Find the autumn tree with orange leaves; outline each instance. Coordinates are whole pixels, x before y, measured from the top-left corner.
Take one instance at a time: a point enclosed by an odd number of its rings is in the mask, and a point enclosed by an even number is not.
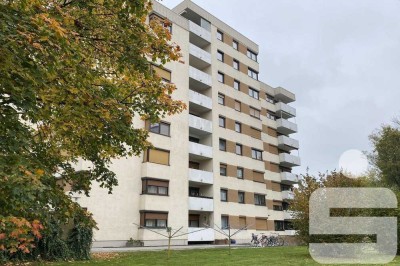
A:
[[[50,219],[61,221],[73,218],[80,209],[56,182],[60,179],[73,185],[71,190],[89,194],[92,183],[96,182],[109,191],[119,183],[116,176],[109,168],[112,159],[138,155],[152,144],[147,142],[148,131],[132,127],[132,120],[137,117],[155,122],[161,118],[182,111],[185,107],[182,102],[173,100],[174,84],[163,83],[152,71],[152,64],[162,64],[180,59],[180,47],[170,42],[171,36],[163,23],[154,22],[148,23],[148,15],[152,8],[150,0],[85,0],[0,0],[0,231],[0,236],[4,237],[5,226],[2,221],[23,220],[30,224],[39,223],[44,226],[44,236]],[[73,166],[78,159],[89,161],[94,166],[84,171],[76,171]]]

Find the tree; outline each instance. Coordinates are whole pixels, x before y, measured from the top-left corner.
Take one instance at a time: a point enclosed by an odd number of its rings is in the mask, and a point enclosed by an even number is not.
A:
[[[171,36],[165,26],[166,22],[155,21],[146,23],[151,7],[151,0],[114,0],[110,1],[98,0],[81,1],[77,0],[0,0],[0,196],[0,213],[6,217],[19,217],[32,222],[38,220],[46,227],[49,222],[49,214],[59,220],[71,219],[79,208],[58,184],[57,179],[73,185],[71,190],[89,194],[91,183],[96,182],[111,192],[113,187],[118,184],[117,175],[108,169],[112,159],[129,156],[136,156],[152,145],[147,141],[148,134],[146,130],[132,127],[132,122],[135,116],[155,122],[162,117],[182,111],[185,107],[183,103],[172,99],[171,95],[175,89],[174,84],[165,83],[153,72],[152,64],[163,64],[180,59],[180,47],[170,42]],[[73,166],[79,158],[91,162],[92,167],[84,171],[75,171]]]
[[[345,238],[338,238],[334,236],[324,237],[319,236],[319,237],[309,235],[309,200],[314,191],[320,188],[347,187],[370,187],[370,180],[366,178],[350,178],[350,174],[346,174],[341,171],[339,172],[334,171],[324,174],[319,174],[318,177],[308,174],[302,175],[298,188],[294,192],[295,194],[294,199],[290,204],[290,210],[293,211],[293,225],[297,233],[298,239],[305,243],[331,241],[337,241],[341,242]],[[345,210],[335,210],[331,213],[336,216],[347,216],[350,214],[366,213],[361,211],[357,213],[353,210]],[[347,239],[349,241],[355,241],[350,235]]]
[[[396,120],[393,126],[391,125],[383,125],[379,131],[371,135],[370,139],[373,145],[373,152],[369,154],[369,158],[370,162],[375,168],[378,179],[382,181],[392,188],[399,190],[400,188],[400,121]]]

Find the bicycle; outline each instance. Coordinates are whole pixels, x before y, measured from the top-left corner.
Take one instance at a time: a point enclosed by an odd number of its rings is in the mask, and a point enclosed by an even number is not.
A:
[[[284,244],[284,239],[278,235],[271,235],[267,237],[267,240],[266,245],[270,247],[272,247],[283,246]]]

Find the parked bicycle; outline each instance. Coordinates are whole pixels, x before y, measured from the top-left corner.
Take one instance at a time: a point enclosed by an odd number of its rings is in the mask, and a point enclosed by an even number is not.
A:
[[[283,246],[284,244],[284,239],[278,235],[273,235],[267,236],[262,233],[260,237],[257,235],[253,233],[252,234],[252,238],[250,244],[253,247],[270,247]]]
[[[284,239],[278,235],[275,235],[273,234],[269,236],[268,235],[266,245],[270,247],[283,246],[284,244]]]

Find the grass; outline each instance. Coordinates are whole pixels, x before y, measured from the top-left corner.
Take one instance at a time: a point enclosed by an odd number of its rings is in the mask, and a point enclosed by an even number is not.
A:
[[[168,261],[166,251],[139,252],[121,253],[94,254],[94,260],[83,262],[67,262],[59,263],[35,264],[36,265],[52,265],[56,266],[93,265],[133,265],[137,266],[142,265],[177,265],[181,266],[186,265],[292,265],[320,265],[312,260],[306,247],[278,247],[274,248],[244,248],[232,249],[231,256],[226,248],[221,248],[172,251],[172,256]],[[400,265],[400,256],[397,259],[389,265]]]

